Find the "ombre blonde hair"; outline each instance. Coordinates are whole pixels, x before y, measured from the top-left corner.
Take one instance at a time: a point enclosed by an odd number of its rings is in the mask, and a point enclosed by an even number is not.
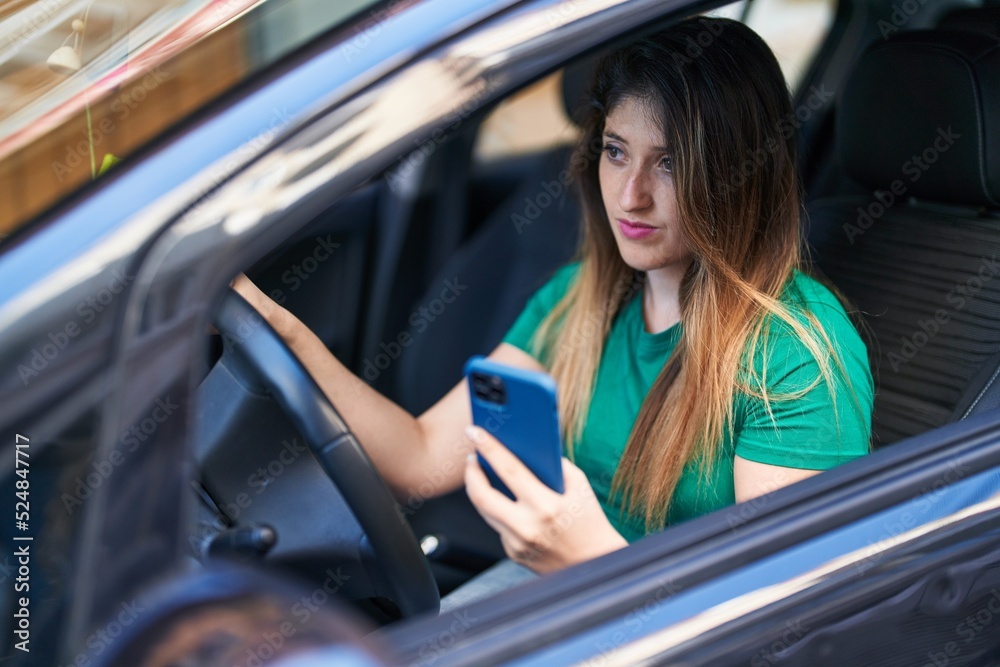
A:
[[[733,436],[734,399],[738,392],[764,401],[770,412],[772,401],[798,399],[822,381],[834,392],[833,368],[844,370],[823,327],[808,310],[795,308],[778,300],[796,268],[803,268],[802,207],[797,178],[791,104],[780,68],[768,46],[744,24],[724,19],[689,19],[614,51],[599,61],[582,119],[584,133],[571,161],[584,212],[578,276],[532,337],[536,349],[548,349],[547,364],[558,385],[563,434],[570,456],[584,429],[603,349],[615,316],[640,285],[643,276],[625,264],[619,252],[602,201],[598,170],[605,118],[625,98],[638,99],[661,118],[665,140],[672,151],[672,170],[682,233],[694,258],[682,281],[680,296],[682,333],[675,350],[646,395],[611,485],[627,512],[645,518],[647,532],[663,528],[675,487],[686,464],[699,461],[703,475],[714,464],[725,435]],[[766,354],[768,329],[776,323],[784,324],[815,358],[820,372],[811,385],[780,396],[768,391],[768,377],[754,370],[753,355]]]

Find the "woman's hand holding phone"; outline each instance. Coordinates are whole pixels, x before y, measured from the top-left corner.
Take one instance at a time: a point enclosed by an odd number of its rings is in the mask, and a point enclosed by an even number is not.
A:
[[[557,493],[544,484],[507,448],[482,428],[471,425],[466,432],[476,449],[517,499],[513,500],[492,486],[474,454],[468,457],[465,473],[466,490],[469,498],[487,523],[499,533],[506,554],[513,560],[539,573],[555,571],[627,546],[627,542],[609,522],[584,472],[567,459],[562,457],[563,493]]]

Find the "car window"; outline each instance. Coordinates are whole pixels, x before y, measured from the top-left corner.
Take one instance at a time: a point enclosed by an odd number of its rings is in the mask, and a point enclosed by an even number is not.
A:
[[[476,155],[481,161],[545,150],[557,145],[574,141],[577,135],[577,131],[566,115],[562,101],[561,85],[562,77],[561,72],[549,76],[504,100],[484,121],[477,136]]]
[[[373,26],[397,4],[364,0],[342,0],[333,4],[314,0],[232,0],[223,4],[200,0],[133,0],[57,0],[39,3],[8,3],[0,8],[0,239],[68,194],[96,178],[174,124],[319,35],[362,11],[370,12]],[[288,120],[275,108],[273,123],[277,128]]]
[[[714,16],[722,16],[743,21],[766,41],[776,56],[791,90],[795,92],[820,44],[832,25],[835,7],[833,0],[753,0],[749,2],[743,1],[727,5],[708,13]]]
[[[572,142],[576,136],[575,128],[566,116],[560,90],[561,73],[556,73],[512,96],[499,105],[484,122],[477,137],[476,158],[480,161],[488,161],[546,150],[558,145]],[[832,24],[835,6],[833,0],[743,0],[706,13],[743,21],[764,38],[775,54],[791,90],[796,91],[812,58]]]

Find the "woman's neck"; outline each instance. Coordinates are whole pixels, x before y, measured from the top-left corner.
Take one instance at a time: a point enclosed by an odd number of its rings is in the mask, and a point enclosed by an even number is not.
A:
[[[690,262],[678,263],[647,272],[643,292],[643,317],[646,331],[650,333],[658,333],[671,327],[680,321],[680,311],[679,294],[681,282]]]

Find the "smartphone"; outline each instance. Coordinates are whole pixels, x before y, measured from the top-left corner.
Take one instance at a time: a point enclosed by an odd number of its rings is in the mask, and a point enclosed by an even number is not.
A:
[[[561,457],[561,443],[555,381],[545,373],[517,368],[491,361],[482,356],[473,356],[465,364],[465,374],[469,384],[473,423],[487,431],[514,453],[543,483],[559,493],[564,493]],[[514,499],[513,495],[480,455],[479,462],[494,487]]]

